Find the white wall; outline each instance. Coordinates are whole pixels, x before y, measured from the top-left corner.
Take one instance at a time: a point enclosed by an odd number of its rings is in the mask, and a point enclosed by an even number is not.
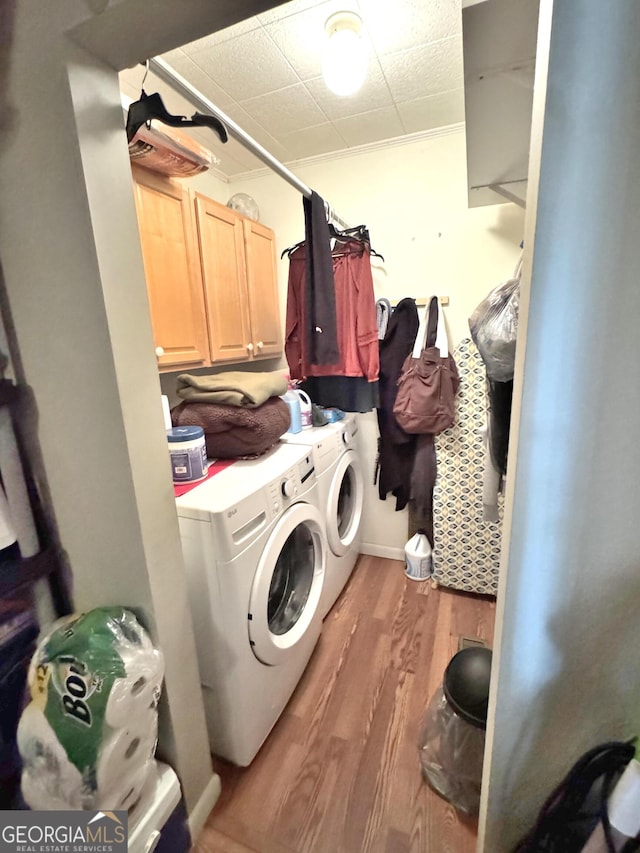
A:
[[[291,167],[295,174],[327,200],[351,224],[367,223],[373,247],[385,257],[384,265],[372,258],[375,294],[396,301],[406,296],[425,297],[434,293],[450,296],[450,306],[445,309],[452,346],[468,334],[468,316],[489,290],[511,275],[520,254],[519,244],[524,234],[524,211],[511,203],[472,210],[467,209],[464,131],[453,127],[450,132],[435,134],[408,143],[379,148],[317,162],[301,162]],[[390,495],[385,502],[379,500],[373,478],[378,432],[376,414],[360,415],[367,487],[363,531],[363,551],[401,559],[407,536],[407,512],[394,512],[395,499]],[[263,222],[275,230],[279,252],[304,238],[302,196],[279,177],[272,173],[252,180],[231,182],[230,192],[247,192],[257,200]],[[282,317],[285,311],[288,263],[286,256],[279,266]]]
[[[526,227],[533,242],[533,258],[524,266],[522,311],[529,308],[524,363],[517,366],[505,529],[504,570],[500,581],[480,848],[493,853],[512,850],[520,835],[531,826],[546,797],[584,752],[604,741],[627,738],[640,732],[639,604],[640,600],[640,454],[638,450],[640,334],[640,289],[638,285],[640,217],[640,45],[640,6],[636,3],[602,4],[597,0],[544,0],[541,11],[542,57],[550,48],[548,79],[536,93],[533,133],[530,211],[538,217]]]

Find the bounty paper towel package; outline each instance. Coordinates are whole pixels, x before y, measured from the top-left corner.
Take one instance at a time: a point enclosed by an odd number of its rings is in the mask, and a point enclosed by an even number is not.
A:
[[[23,761],[22,792],[26,803],[33,809],[128,809],[136,802],[152,769],[157,739],[157,708],[164,671],[163,658],[133,614],[125,609],[112,606],[58,620],[40,642],[31,662],[28,679],[32,701],[23,712],[18,728],[18,747]]]

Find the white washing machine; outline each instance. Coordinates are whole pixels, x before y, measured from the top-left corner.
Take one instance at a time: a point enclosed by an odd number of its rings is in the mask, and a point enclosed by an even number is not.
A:
[[[324,520],[319,509],[318,489],[312,456],[308,447],[281,444],[259,460],[239,461],[176,500],[195,633],[206,716],[212,752],[238,765],[249,765],[286,705],[309,660],[320,635],[322,623],[320,606],[327,552]]]
[[[307,428],[296,434],[286,433],[280,440],[289,445],[310,447],[318,481],[321,510],[324,516],[329,547],[328,552],[324,586],[320,608],[324,619],[340,594],[350,576],[358,557],[361,538],[360,534],[364,496],[364,487],[360,457],[358,450],[358,426],[355,414],[347,414],[343,420],[320,427]]]

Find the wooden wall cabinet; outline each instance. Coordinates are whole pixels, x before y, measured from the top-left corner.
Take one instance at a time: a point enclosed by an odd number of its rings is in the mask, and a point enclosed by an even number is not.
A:
[[[268,228],[199,193],[144,169],[134,169],[135,194],[156,353],[161,372],[280,356],[282,349],[274,232]]]

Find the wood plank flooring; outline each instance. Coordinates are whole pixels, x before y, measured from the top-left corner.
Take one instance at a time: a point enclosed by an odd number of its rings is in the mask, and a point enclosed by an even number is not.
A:
[[[214,765],[222,780],[222,793],[191,853],[474,853],[476,842],[476,823],[463,817],[429,788],[421,777],[417,746],[427,702],[441,683],[445,666],[458,649],[459,636],[481,637],[492,646],[495,609],[494,599],[464,594],[407,579],[401,562],[361,556],[350,580],[325,621],[322,636],[305,673],[278,723],[249,768],[239,768],[214,758]]]

